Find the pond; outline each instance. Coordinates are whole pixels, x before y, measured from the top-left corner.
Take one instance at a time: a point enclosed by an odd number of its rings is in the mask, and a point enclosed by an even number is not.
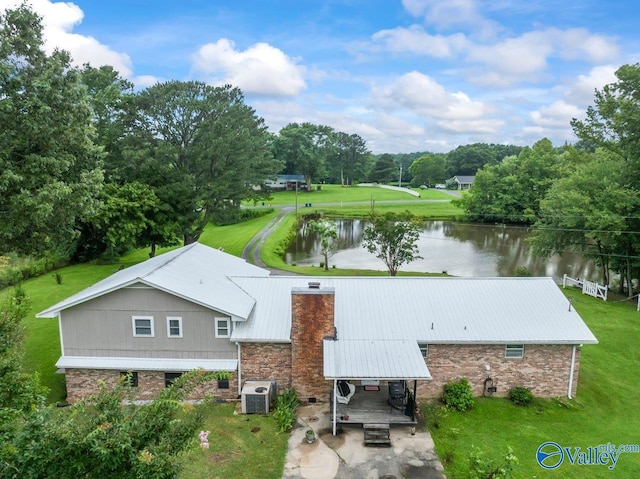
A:
[[[584,259],[579,255],[571,253],[545,258],[535,257],[527,240],[531,232],[525,227],[461,223],[449,221],[425,221],[417,244],[422,258],[401,266],[400,271],[434,272],[439,273],[444,272],[456,276],[514,276],[518,267],[524,267],[535,276],[548,276],[561,279],[563,274],[595,281],[600,279],[600,272],[593,261]],[[329,258],[329,265],[339,268],[386,270],[384,263],[362,247],[362,234],[369,222],[365,220],[336,220],[339,237],[339,250]],[[285,255],[285,261],[290,264],[318,266],[323,259],[319,252],[319,243],[317,235],[309,231],[305,223],[298,232],[297,241],[290,245]]]

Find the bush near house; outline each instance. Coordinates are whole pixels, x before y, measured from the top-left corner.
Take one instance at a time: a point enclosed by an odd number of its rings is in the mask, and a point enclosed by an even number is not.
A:
[[[524,406],[530,405],[534,398],[533,394],[528,388],[524,387],[515,387],[509,390],[509,397],[512,402],[517,405]]]
[[[457,382],[453,380],[449,381],[444,387],[441,399],[444,404],[449,408],[459,411],[465,411],[472,408],[474,404],[474,396],[471,386],[466,378],[462,378]]]

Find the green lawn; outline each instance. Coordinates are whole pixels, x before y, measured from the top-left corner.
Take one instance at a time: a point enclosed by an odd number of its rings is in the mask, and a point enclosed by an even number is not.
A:
[[[413,202],[423,199],[435,199],[452,200],[450,195],[434,189],[429,190],[413,189],[420,193],[420,199],[410,194],[378,187],[342,187],[338,185],[322,185],[322,190],[314,190],[310,192],[303,192],[299,191],[297,194],[297,203],[300,208],[304,208],[304,203],[311,203],[313,206],[330,203],[351,202],[362,202],[369,203],[373,201],[377,202],[382,201],[402,201]],[[296,204],[296,191],[284,191],[282,192],[274,192],[271,199],[265,201],[265,205],[279,206]],[[253,203],[247,203],[247,206],[253,206]],[[257,204],[260,206],[261,202]]]
[[[246,479],[278,479],[282,477],[289,434],[278,433],[275,420],[270,416],[254,414],[250,415],[234,415],[235,404],[214,404],[207,407],[203,429],[210,431],[209,439],[210,447],[207,451],[197,447],[183,456],[184,469],[181,475],[184,479],[225,479],[229,478]]]
[[[587,447],[610,443],[617,445],[639,444],[640,416],[638,412],[638,394],[640,390],[640,355],[637,350],[640,315],[633,305],[598,300],[567,289],[567,296],[574,297],[574,305],[601,344],[584,346],[581,353],[578,392],[575,401],[537,400],[531,407],[519,407],[504,399],[484,398],[478,400],[474,409],[464,413],[449,412],[441,422],[440,428],[432,430],[438,454],[445,463],[446,474],[449,479],[466,478],[469,453],[473,445],[487,452],[488,457],[499,458],[510,445],[519,461],[514,474],[515,478],[535,477],[542,478],[625,478],[636,477],[640,468],[640,454],[622,454],[613,472],[602,466],[587,466],[569,465],[567,458],[557,470],[546,471],[536,463],[536,449],[544,442],[553,441],[564,447],[581,447],[584,452]]]

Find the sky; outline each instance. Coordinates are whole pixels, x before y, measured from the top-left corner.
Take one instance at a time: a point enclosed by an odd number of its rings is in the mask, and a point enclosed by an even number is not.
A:
[[[460,146],[478,142],[526,146],[548,137],[556,146],[577,141],[570,126],[571,118],[584,118],[587,107],[593,104],[595,90],[615,81],[618,66],[640,62],[639,3],[635,0],[526,0],[152,0],[77,0],[65,2],[50,0],[26,0],[43,18],[46,50],[61,48],[70,52],[76,64],[111,65],[140,90],[159,82],[197,80],[213,85],[231,84],[242,88],[245,98],[274,134],[291,121],[328,125],[339,131],[362,136],[373,153],[448,152]],[[23,0],[0,0],[0,10],[18,5]]]

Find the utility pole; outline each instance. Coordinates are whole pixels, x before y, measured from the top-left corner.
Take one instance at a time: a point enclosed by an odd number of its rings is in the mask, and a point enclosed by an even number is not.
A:
[[[402,178],[402,164],[400,164],[400,170],[399,183],[399,187],[403,187],[401,186]]]

